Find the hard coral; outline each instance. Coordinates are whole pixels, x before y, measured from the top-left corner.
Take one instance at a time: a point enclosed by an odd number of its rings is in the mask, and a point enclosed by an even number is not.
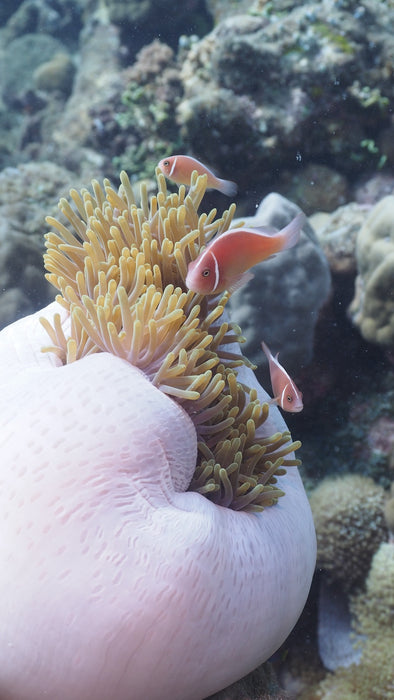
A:
[[[182,91],[180,78],[173,52],[170,47],[156,39],[138,52],[135,63],[125,71],[124,77],[126,81],[125,89],[121,96],[121,104],[115,114],[115,120],[120,131],[119,138],[122,147],[113,160],[114,166],[128,171],[133,178],[149,178],[156,164],[164,152],[176,152],[182,149],[179,131],[173,117]],[[113,148],[108,142],[103,144],[106,150]]]
[[[45,262],[48,280],[62,292],[56,300],[70,312],[71,322],[69,337],[64,334],[59,314],[55,316],[53,324],[42,321],[52,340],[48,350],[57,354],[65,364],[95,352],[110,352],[140,368],[154,385],[178,401],[192,417],[198,435],[199,458],[190,488],[205,495],[215,503],[235,509],[260,510],[275,503],[283,493],[277,488],[275,475],[284,473],[283,467],[299,463],[287,456],[300,445],[292,442],[288,431],[257,439],[254,432],[268,417],[268,405],[257,400],[257,393],[237,381],[236,367],[247,362],[238,354],[228,345],[241,340],[239,328],[221,319],[229,294],[210,300],[185,289],[187,263],[196,258],[201,247],[215,234],[226,230],[230,225],[235,209],[234,205],[215,221],[216,210],[198,215],[198,209],[205,191],[206,177],[194,177],[188,195],[183,185],[177,194],[167,195],[164,176],[158,175],[159,192],[148,203],[146,188],[141,187],[141,205],[137,206],[128,178],[123,172],[118,194],[105,180],[103,190],[97,182],[93,183],[94,196],[84,189],[81,194],[70,191],[78,215],[64,198],[59,207],[74,229],[73,233],[51,216],[46,221],[57,230],[47,234]]]
[[[392,347],[394,343],[394,303],[393,299],[394,277],[394,196],[390,195],[382,199],[371,211],[358,236],[356,253],[357,257],[358,273],[356,280],[355,296],[349,309],[353,321],[365,339],[386,347]]]
[[[356,621],[356,630],[366,637],[362,645],[362,655],[359,664],[354,664],[346,668],[341,668],[324,680],[319,689],[317,697],[327,700],[338,698],[342,700],[385,700],[394,696],[394,674],[392,660],[393,647],[394,595],[393,583],[394,575],[394,543],[383,542],[373,557],[371,568],[366,583],[366,591],[361,592],[354,600],[352,606]]]
[[[383,515],[384,499],[384,491],[369,478],[359,475],[350,475],[326,479],[312,492],[310,501],[316,529],[318,545],[317,564],[327,572],[331,580],[340,582],[346,592],[363,582],[368,571],[373,554],[387,534]]]

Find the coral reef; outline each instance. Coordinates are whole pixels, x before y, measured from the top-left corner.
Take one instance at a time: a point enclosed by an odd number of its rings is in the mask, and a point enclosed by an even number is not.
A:
[[[57,53],[48,61],[40,65],[35,71],[33,75],[34,84],[36,88],[46,91],[58,90],[67,95],[71,92],[72,84],[75,72],[75,67],[70,57],[64,53]]]
[[[373,174],[363,178],[357,185],[354,190],[354,198],[356,202],[369,207],[375,204],[388,195],[392,194],[394,187],[394,175],[389,171],[385,173],[373,173]]]
[[[352,202],[346,205],[338,207],[335,211],[330,214],[319,212],[312,217],[310,222],[314,229],[327,259],[332,273],[336,275],[347,276],[352,283],[357,272],[356,253],[356,242],[359,231],[365,220],[369,207],[355,202]]]
[[[317,383],[313,411],[313,422],[301,436],[306,466],[313,461],[313,455],[319,453],[320,457],[319,476],[330,474],[362,473],[384,488],[389,488],[393,477],[394,376],[390,357],[385,358],[381,350],[373,346],[367,346],[356,330],[351,327],[348,318],[340,319],[341,307],[338,303],[337,316],[328,319],[329,326],[324,318],[315,335],[319,344],[316,350],[318,357],[316,365]],[[331,363],[329,369],[334,371],[335,379],[327,387],[324,363]],[[313,379],[313,367],[308,367],[305,376],[310,385]],[[308,399],[310,386],[306,386],[307,391],[306,406]],[[338,298],[340,290],[337,280]],[[332,348],[340,347],[333,353]]]
[[[357,632],[366,638],[360,643],[362,652],[359,664],[353,664],[347,668],[340,668],[333,674],[328,676],[320,685],[315,696],[325,700],[333,700],[337,698],[344,700],[385,700],[394,696],[394,673],[392,661],[394,613],[394,547],[393,543],[382,542],[374,556],[366,582],[366,591],[361,592],[353,599],[352,608]]]
[[[69,167],[80,172],[82,178],[91,177],[92,171],[96,173],[103,169],[105,160],[99,149],[92,148],[92,133],[95,128],[101,132],[102,126],[99,117],[95,123],[95,110],[104,104],[112,106],[118,94],[124,89],[124,82],[119,69],[119,55],[120,47],[118,34],[114,27],[99,24],[87,31],[81,50],[80,59],[73,85],[73,91],[56,123],[52,127],[50,139],[59,159]]]
[[[391,485],[390,492],[384,505],[384,515],[386,524],[389,534],[391,541],[394,541],[394,480]]]
[[[311,163],[306,165],[303,169],[289,176],[284,172],[281,188],[281,192],[300,206],[307,215],[317,211],[331,212],[347,201],[348,197],[348,186],[346,178],[339,173],[325,165]]]
[[[254,3],[249,0],[206,0],[206,4],[207,8],[214,20],[215,25],[227,17],[240,14],[248,13],[249,11],[253,11]]]
[[[25,92],[33,86],[33,75],[36,70],[40,66],[48,61],[53,59],[54,55],[65,52],[64,46],[61,41],[45,34],[25,34],[9,43],[7,47],[7,69],[4,74],[2,82],[2,95],[7,104],[11,106],[15,104],[16,100],[20,100]]]
[[[306,222],[300,241],[295,248],[260,264],[253,269],[254,278],[232,296],[230,303],[232,318],[241,326],[246,338],[245,353],[259,368],[263,363],[263,355],[260,342],[264,339],[273,350],[281,352],[280,359],[289,371],[293,371],[303,364],[308,364],[312,356],[315,324],[320,309],[327,299],[330,289],[330,274],[328,264],[310,225]],[[244,218],[248,226],[269,225],[281,228],[289,222],[299,211],[298,207],[278,194],[272,193],[263,199],[254,216]]]
[[[1,73],[0,90],[7,100],[8,112],[0,110],[0,129],[7,129],[13,147],[5,145],[4,162],[8,165],[19,151],[19,159],[28,157],[24,143],[34,141],[41,157],[48,158],[48,154],[91,179],[92,175],[115,176],[119,168],[138,164],[138,173],[148,174],[161,142],[182,142],[183,149],[212,164],[224,177],[237,180],[241,197],[258,197],[273,189],[289,195],[289,185],[300,195],[300,207],[331,208],[341,201],[357,178],[392,163],[390,106],[392,86],[390,78],[392,27],[382,4],[367,0],[361,8],[328,0],[323,3],[309,2],[299,5],[290,2],[218,3],[211,13],[222,17],[213,31],[202,2],[191,2],[175,11],[168,2],[89,2],[35,3],[25,0],[9,19],[0,35],[0,58],[17,54]],[[162,45],[174,51],[171,68],[178,76],[163,92],[164,75],[143,82],[128,80],[127,72],[141,61],[136,54],[159,37]],[[61,91],[43,91],[34,83],[29,58],[47,63],[57,51],[70,55],[77,71],[69,98],[69,76]],[[56,42],[51,56],[35,57],[35,48],[50,41]],[[29,129],[33,111],[41,128],[40,147]],[[326,167],[334,187],[320,187],[320,179],[314,174]],[[18,50],[18,42],[28,42],[28,31],[32,45],[28,51]],[[26,138],[18,142],[18,127],[26,133]],[[118,116],[129,122],[127,127],[118,122]],[[7,75],[18,74],[15,83]],[[111,162],[124,156],[124,162]],[[18,85],[23,73],[23,88]]]
[[[98,351],[111,352],[143,370],[153,384],[178,400],[193,417],[199,437],[199,459],[190,488],[204,494],[216,503],[233,508],[259,510],[276,502],[282,493],[276,486],[275,474],[283,473],[283,466],[296,465],[297,461],[286,456],[300,444],[291,442],[289,432],[261,439],[255,439],[255,431],[268,417],[268,405],[259,402],[255,393],[238,383],[234,368],[247,361],[225,348],[230,343],[240,340],[239,329],[226,321],[218,323],[229,295],[212,301],[184,289],[188,262],[198,256],[199,248],[217,232],[222,232],[229,227],[235,210],[234,204],[221,218],[215,220],[215,210],[199,216],[197,211],[206,188],[206,176],[194,178],[187,196],[185,186],[180,186],[179,194],[167,195],[164,175],[158,175],[159,191],[149,204],[145,187],[141,191],[141,204],[138,208],[128,179],[124,172],[119,195],[105,182],[105,192],[94,182],[94,197],[85,190],[80,196],[75,190],[71,193],[78,214],[62,199],[60,209],[76,231],[74,235],[52,216],[46,220],[57,230],[47,235],[45,262],[48,280],[62,293],[56,299],[71,313],[71,337],[64,336],[59,316],[55,317],[53,326],[44,321],[52,342],[48,350],[56,353],[65,364]]]
[[[0,285],[1,289],[0,304],[0,328],[2,328],[15,320],[31,312],[50,300],[52,296],[51,291],[42,276],[42,255],[41,246],[36,245],[33,240],[21,233],[8,231],[4,226],[0,226]]]
[[[383,511],[384,503],[384,490],[367,477],[351,474],[336,478],[328,477],[321,482],[311,494],[310,501],[316,529],[318,544],[317,565],[326,572],[330,580],[339,582],[345,591],[351,591],[356,586],[362,584],[369,569],[372,556],[387,535]]]
[[[7,42],[27,34],[52,35],[75,45],[75,40],[79,33],[82,23],[82,15],[85,5],[85,0],[61,0],[55,3],[50,0],[41,0],[37,2],[33,0],[7,0],[2,3],[0,14],[0,24],[4,26],[3,34]]]
[[[275,167],[296,169],[297,161],[323,163],[345,174],[355,172],[375,159],[376,165],[383,154],[373,154],[363,145],[389,125],[388,104],[392,96],[392,87],[390,83],[391,23],[383,6],[367,0],[359,12],[351,5],[327,0],[321,3],[264,3],[252,13],[229,17],[218,24],[212,32],[191,48],[182,68],[185,95],[179,109],[179,117],[186,142],[204,159],[213,151],[213,142],[221,144],[216,154],[218,168],[224,169],[230,151],[236,164],[241,188],[253,177],[263,180],[271,178]],[[368,42],[378,38],[380,44],[374,43],[379,60],[372,69],[368,57]],[[363,84],[359,85],[353,77],[362,75]],[[245,106],[248,100],[247,117]]]
[[[388,496],[370,480],[360,476],[337,478],[326,478],[312,494],[310,499],[316,524],[318,541],[318,575],[315,580],[314,590],[317,596],[311,600],[304,613],[310,624],[314,617],[314,605],[317,609],[317,644],[320,660],[312,657],[316,645],[310,641],[315,633],[312,626],[306,639],[297,635],[297,629],[292,635],[293,640],[289,642],[289,661],[281,678],[282,684],[288,692],[301,700],[361,700],[386,700],[394,695],[394,676],[392,663],[394,599],[393,579],[394,575],[394,549],[391,532],[387,543],[390,516],[387,507],[392,510],[392,495]],[[334,577],[328,569],[327,560],[322,548],[327,545],[335,568],[332,544],[336,539],[337,567]],[[349,517],[344,506],[341,516],[335,510],[334,499],[344,501],[347,493]],[[328,537],[329,519],[334,510],[332,536]],[[358,582],[353,579],[352,564],[357,567],[360,574]],[[345,554],[349,534],[353,534],[353,540]],[[340,574],[340,566],[345,568],[344,574]],[[364,555],[369,550],[369,559]],[[352,512],[355,516],[351,525]],[[354,587],[349,590],[349,582]]]
[[[171,0],[107,0],[103,9],[98,0],[88,0],[87,8],[91,14],[105,12],[106,18],[121,30],[123,42],[129,47],[130,52],[134,53],[154,38],[159,36],[170,45],[176,45],[176,41],[179,35],[190,31],[190,26],[195,26],[195,33],[203,33],[211,29],[211,19],[205,9],[205,3],[200,0],[189,0],[183,3],[175,3]]]
[[[43,277],[42,253],[44,248],[42,237],[42,221],[48,211],[55,213],[57,208],[53,206],[53,201],[66,193],[75,179],[67,170],[49,162],[22,164],[17,168],[6,168],[0,174],[0,285],[2,292],[0,298],[0,328],[20,317],[36,310],[53,299],[53,290]]]
[[[393,303],[394,273],[394,196],[390,195],[382,199],[371,211],[358,235],[356,252],[357,258],[358,275],[356,279],[355,296],[349,308],[349,312],[353,321],[365,339],[383,346],[390,347],[394,346],[394,307]]]
[[[149,178],[163,154],[182,152],[183,148],[178,127],[174,120],[174,114],[181,95],[182,89],[179,73],[172,48],[156,39],[137,54],[135,63],[124,72],[125,87],[118,110],[115,115],[119,133],[117,138],[119,146],[119,155],[113,156],[113,148],[106,138],[99,139],[113,160],[113,166],[117,170],[126,169],[131,178]]]
[[[384,542],[379,546],[372,560],[371,567],[366,580],[366,593],[360,593],[354,599],[352,605],[353,614],[357,617],[362,633],[371,636],[375,635],[379,629],[380,634],[393,632],[394,623],[394,591],[393,587],[394,573],[394,547],[392,543]]]

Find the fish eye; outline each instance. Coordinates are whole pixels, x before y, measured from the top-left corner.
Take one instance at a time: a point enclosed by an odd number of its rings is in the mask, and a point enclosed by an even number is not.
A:
[[[202,272],[202,276],[204,277],[208,277],[210,273],[210,270],[208,269],[204,269]]]
[[[166,167],[170,165],[170,164],[169,160],[165,160],[163,163],[164,166]]]
[[[287,395],[287,400],[290,404],[293,400],[293,399],[291,395]]]

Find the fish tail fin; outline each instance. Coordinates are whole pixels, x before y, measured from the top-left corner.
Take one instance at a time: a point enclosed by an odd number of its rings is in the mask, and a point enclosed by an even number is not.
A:
[[[286,227],[282,229],[281,233],[283,237],[284,244],[282,250],[286,250],[292,247],[298,243],[300,236],[302,228],[306,221],[306,217],[303,212],[299,212],[295,217]]]
[[[216,186],[219,191],[230,197],[235,196],[238,190],[237,184],[235,182],[228,180],[217,178],[217,184]]]

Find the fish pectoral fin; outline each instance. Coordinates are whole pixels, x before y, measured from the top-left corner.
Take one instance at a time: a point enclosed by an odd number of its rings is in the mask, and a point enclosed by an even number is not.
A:
[[[280,396],[276,397],[272,397],[267,403],[270,405],[275,405],[279,406],[280,404]]]
[[[233,277],[230,283],[226,290],[231,294],[239,289],[243,286],[254,277],[254,274],[248,271]]]

